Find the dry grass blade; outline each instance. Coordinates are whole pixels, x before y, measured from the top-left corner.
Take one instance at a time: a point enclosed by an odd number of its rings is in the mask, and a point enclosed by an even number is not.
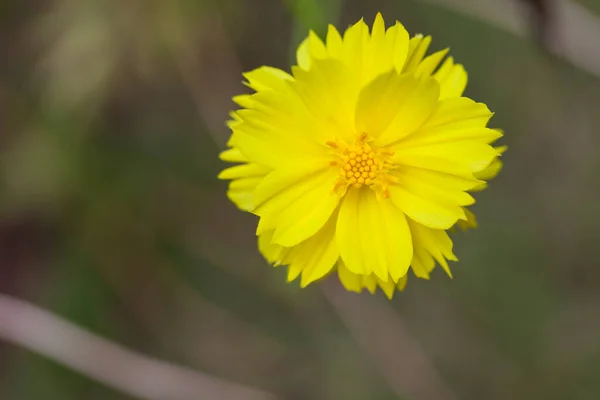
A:
[[[275,400],[274,396],[256,389],[227,381],[163,361],[138,354],[75,326],[61,318],[25,302],[0,294],[0,338],[45,356],[86,376],[133,397],[145,400],[213,400],[228,399],[251,400]]]

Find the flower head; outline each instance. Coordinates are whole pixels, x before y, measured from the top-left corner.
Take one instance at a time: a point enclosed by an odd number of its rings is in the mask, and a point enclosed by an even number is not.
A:
[[[348,29],[342,36],[330,25],[325,43],[311,32],[298,48],[297,61],[290,74],[276,68],[262,67],[243,75],[254,93],[233,98],[242,109],[232,113],[230,147],[220,155],[223,160],[238,164],[223,171],[219,178],[231,180],[228,196],[238,207],[259,216],[257,231],[260,251],[271,264],[288,266],[288,280],[298,279],[305,286],[336,270],[345,288],[358,292],[365,288],[373,292],[379,287],[391,298],[396,289],[404,289],[410,268],[416,277],[427,279],[437,262],[451,276],[447,260],[456,261],[447,231],[458,223],[475,222],[466,208],[476,200],[467,192],[482,189],[486,180],[497,173],[501,151],[489,144],[502,136],[501,132],[485,127],[492,115],[487,106],[462,96],[467,82],[466,72],[444,50],[425,56],[432,38],[418,35],[411,38],[399,22],[386,30],[383,18],[378,13],[371,31],[362,20]]]

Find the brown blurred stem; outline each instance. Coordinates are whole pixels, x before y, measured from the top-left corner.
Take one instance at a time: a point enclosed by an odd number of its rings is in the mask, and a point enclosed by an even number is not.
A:
[[[571,0],[553,0],[551,4],[545,1],[545,5],[535,4],[531,5],[538,15],[547,13],[548,17],[552,27],[551,31],[545,30],[545,45],[548,50],[575,66],[600,78],[600,41],[591,39],[600,37],[600,19],[576,2]],[[528,26],[522,15],[521,1],[479,0],[419,0],[419,1],[436,5],[490,24],[498,28],[512,33],[518,36],[527,36]]]
[[[38,353],[91,379],[95,380],[135,398],[146,400],[212,400],[229,399],[252,400],[275,400],[274,396],[256,389],[230,382],[167,362],[142,355],[115,344],[78,327],[59,317],[26,302],[0,294],[0,339]]]
[[[336,279],[331,279],[322,283],[325,297],[339,316],[359,345],[372,360],[389,384],[399,397],[414,400],[451,400],[455,398],[453,394],[439,375],[420,346],[409,333],[400,317],[387,302],[376,296],[358,295],[345,291]]]
[[[529,8],[530,12],[530,19],[533,33],[542,46],[547,49],[552,50],[553,46],[552,40],[555,35],[555,26],[553,0],[519,0]]]

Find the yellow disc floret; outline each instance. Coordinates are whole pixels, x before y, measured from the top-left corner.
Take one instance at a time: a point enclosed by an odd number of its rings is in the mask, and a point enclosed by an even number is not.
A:
[[[369,143],[369,138],[367,133],[362,133],[352,145],[344,145],[337,142],[327,142],[328,146],[334,149],[334,153],[336,160],[331,162],[331,165],[339,168],[340,176],[335,185],[334,190],[338,194],[343,195],[349,187],[359,188],[363,186],[367,186],[376,191],[377,194],[385,197],[389,197],[389,192],[386,187],[391,183],[397,182],[395,178],[387,173],[395,167],[386,160],[394,153],[384,150],[373,149]]]

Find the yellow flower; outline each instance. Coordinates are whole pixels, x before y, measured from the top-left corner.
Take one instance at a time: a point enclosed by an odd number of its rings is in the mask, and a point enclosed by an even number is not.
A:
[[[475,203],[468,191],[481,188],[487,178],[484,173],[501,153],[489,144],[502,136],[500,131],[485,127],[492,115],[487,106],[462,96],[467,82],[466,71],[443,50],[426,56],[432,38],[418,35],[411,38],[399,22],[386,30],[382,16],[378,13],[371,31],[362,20],[351,27],[342,36],[330,25],[325,43],[311,32],[298,48],[297,61],[290,74],[276,68],[262,67],[243,75],[254,94],[237,96],[233,99],[242,109],[232,113],[230,147],[220,155],[223,160],[239,164],[222,171],[219,178],[231,180],[227,196],[240,208],[260,217],[257,229],[260,251],[271,264],[288,266],[288,281],[299,278],[302,288],[336,270],[342,283],[348,290],[360,292],[364,287],[373,293],[378,286],[391,298],[395,290],[404,288],[410,268],[416,277],[427,279],[436,262],[451,276],[447,260],[456,261],[447,231],[458,222],[468,220],[465,207]]]

